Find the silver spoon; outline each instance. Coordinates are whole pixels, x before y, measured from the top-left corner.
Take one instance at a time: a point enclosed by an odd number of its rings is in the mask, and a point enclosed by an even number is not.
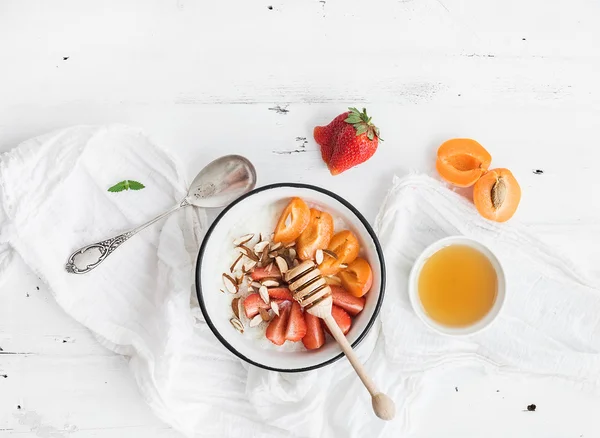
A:
[[[255,187],[256,183],[256,170],[249,160],[239,155],[228,155],[215,160],[202,169],[194,179],[185,198],[171,209],[134,229],[109,239],[88,245],[77,250],[69,257],[65,267],[68,273],[81,274],[89,272],[95,268],[103,261],[117,248],[124,242],[140,231],[159,220],[184,207],[191,206],[210,208],[224,207],[237,198]]]

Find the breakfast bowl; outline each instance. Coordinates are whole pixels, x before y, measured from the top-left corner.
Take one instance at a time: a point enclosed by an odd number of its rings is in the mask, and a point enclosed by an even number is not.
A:
[[[248,296],[248,292],[243,292],[243,280],[237,278],[233,268],[239,260],[239,253],[235,251],[241,247],[256,245],[272,234],[285,207],[293,198],[300,198],[312,209],[319,210],[331,214],[335,231],[349,230],[357,239],[360,246],[359,257],[367,261],[371,268],[370,287],[362,302],[364,307],[353,317],[351,327],[345,336],[354,348],[365,338],[375,321],[383,301],[385,285],[385,267],[382,249],[373,230],[361,213],[347,201],[330,191],[311,185],[292,183],[279,183],[258,188],[240,197],[221,212],[209,228],[200,248],[196,266],[196,291],[201,311],[208,326],[220,342],[235,355],[249,363],[262,368],[282,372],[303,372],[326,366],[340,359],[344,355],[337,343],[330,336],[320,348],[308,350],[302,342],[287,341],[282,345],[275,345],[265,337],[269,324],[268,320],[254,324],[254,320],[237,307],[239,298],[242,303]],[[239,245],[250,236],[255,240]],[[251,278],[247,278],[248,288],[252,291]],[[270,308],[271,318],[276,318]],[[241,272],[246,272],[245,264]]]

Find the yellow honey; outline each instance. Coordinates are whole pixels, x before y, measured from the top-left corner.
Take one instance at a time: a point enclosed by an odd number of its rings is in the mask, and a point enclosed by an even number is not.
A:
[[[430,318],[442,325],[453,327],[463,327],[471,325],[482,319],[492,308],[497,297],[498,281],[496,272],[492,264],[486,256],[479,251],[468,246],[458,244],[444,247],[432,255],[423,266],[418,279],[418,292],[423,308]]]

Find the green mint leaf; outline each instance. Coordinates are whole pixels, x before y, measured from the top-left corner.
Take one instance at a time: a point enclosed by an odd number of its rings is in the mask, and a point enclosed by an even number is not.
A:
[[[124,180],[114,185],[107,190],[110,192],[120,192],[124,190],[126,190],[126,180]]]
[[[136,181],[132,180],[127,180],[129,187],[129,189],[134,190],[140,190],[146,187],[142,184]]]
[[[107,190],[110,192],[120,192],[126,190],[140,190],[146,187],[142,184],[136,181],[132,180],[123,180],[114,185]]]

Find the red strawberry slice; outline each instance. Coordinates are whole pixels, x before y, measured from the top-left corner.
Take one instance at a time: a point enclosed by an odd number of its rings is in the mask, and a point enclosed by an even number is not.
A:
[[[306,312],[305,311],[304,317],[307,328],[306,335],[301,339],[305,347],[310,350],[320,348],[325,342],[325,335],[322,324],[321,319]]]
[[[250,320],[259,313],[259,308],[268,309],[270,308],[270,304],[265,303],[258,293],[249,294],[245,299],[243,304],[246,315]]]
[[[269,324],[266,331],[266,336],[270,341],[276,345],[283,345],[286,340],[286,329],[287,329],[291,306],[287,305],[280,308],[280,315],[275,317]]]
[[[345,310],[333,304],[332,309],[332,316],[335,321],[342,331],[345,336],[350,330],[352,324],[352,320],[349,314]],[[330,335],[331,333],[325,324],[325,328]]]
[[[256,267],[251,274],[251,278],[255,281],[259,281],[268,278],[281,278],[281,274],[277,266],[272,265],[269,271],[267,268],[269,267]]]
[[[285,300],[292,301],[293,297],[291,292],[288,288],[282,287],[278,288],[269,288],[268,290],[268,294],[271,299],[276,300]]]
[[[306,334],[307,328],[301,306],[296,301],[292,302],[289,320],[287,326],[285,334],[285,339],[294,342],[300,341]]]
[[[365,305],[365,301],[366,301],[364,297],[357,297],[353,295],[346,291],[343,287],[335,285],[330,285],[332,292],[333,304],[343,309],[352,316],[356,315],[362,311]]]

